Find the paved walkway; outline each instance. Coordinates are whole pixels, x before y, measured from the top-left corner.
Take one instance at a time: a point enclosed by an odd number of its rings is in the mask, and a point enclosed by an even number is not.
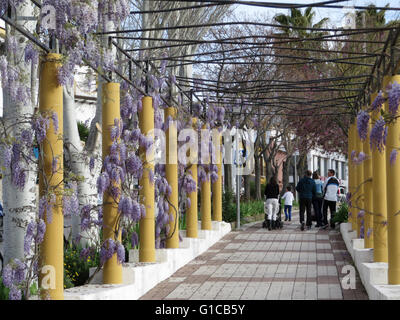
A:
[[[139,299],[144,300],[160,300],[167,299],[190,300],[213,299],[232,300],[242,300],[313,299],[350,299],[362,300],[369,299],[357,273],[356,282],[356,289],[342,289],[341,280],[346,274],[341,273],[343,265],[353,265],[351,257],[348,253],[339,230],[319,230],[315,228],[302,232],[299,227],[298,218],[296,212],[291,222],[287,222],[282,230],[276,231],[269,231],[262,228],[261,222],[250,224],[244,227],[243,231],[232,231],[207,251],[179,270],[169,278],[159,284]]]

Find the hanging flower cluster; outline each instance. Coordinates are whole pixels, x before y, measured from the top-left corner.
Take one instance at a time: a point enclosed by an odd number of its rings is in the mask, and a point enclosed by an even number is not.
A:
[[[388,130],[388,129],[384,120],[381,116],[375,123],[371,130],[370,135],[370,146],[371,150],[373,150],[377,149],[381,152],[385,151],[384,150],[384,146],[386,145],[386,141]]]
[[[118,241],[114,241],[113,239],[109,238],[108,239],[104,241],[101,247],[100,252],[100,264],[103,265],[107,260],[111,259],[114,254],[117,254],[117,260],[119,264],[125,262],[125,249],[123,245]]]
[[[24,251],[26,255],[30,255],[31,251],[33,245],[38,245],[43,242],[45,232],[46,228],[46,225],[43,219],[38,219],[38,221],[32,220],[28,225],[27,230],[24,241]]]
[[[18,65],[14,65],[7,60],[6,56],[0,56],[0,71],[1,81],[3,92],[7,94],[10,97],[11,101],[21,104],[27,103],[31,98],[31,92],[25,80],[27,78],[26,73],[27,68],[30,67],[30,62],[38,62],[33,58],[34,54],[28,55],[29,59],[25,58],[26,62]],[[17,38],[14,36],[9,36],[6,41],[7,51],[16,55],[17,47]],[[34,50],[31,44],[30,47]]]
[[[384,98],[382,90],[380,90],[376,98],[374,100],[371,105],[371,109],[373,112],[378,111],[380,111],[384,102],[385,102],[385,98]]]
[[[368,113],[364,110],[360,110],[357,116],[357,126],[358,134],[361,140],[363,141],[367,138],[368,132],[368,128],[370,117]]]
[[[9,294],[9,300],[22,300],[22,292],[21,290],[25,281],[26,274],[27,270],[27,265],[22,261],[18,259],[15,259],[5,266],[2,276],[3,278],[3,282],[4,286],[10,289]]]
[[[366,157],[366,154],[364,152],[360,152],[357,157],[356,153],[353,154],[353,151],[352,154],[352,158],[351,158],[354,164],[359,165],[364,161],[365,161]]]
[[[63,85],[72,84],[76,65],[81,65],[83,61],[90,61],[95,69],[101,67],[107,71],[114,71],[114,62],[110,51],[102,48],[101,40],[95,33],[100,27],[104,27],[109,22],[113,22],[114,26],[117,26],[125,20],[129,14],[129,3],[125,0],[96,0],[92,1],[72,0],[45,0],[41,5],[54,8],[55,16],[54,24],[42,25],[42,32],[46,33],[57,38],[61,46],[65,49],[67,57],[58,73],[58,77],[59,83]]]
[[[396,82],[394,82],[389,88],[387,91],[388,97],[389,114],[396,115],[397,113],[400,101],[400,84]]]
[[[171,195],[172,191],[171,187],[166,179],[165,165],[160,164],[156,164],[155,169],[156,173],[155,192],[155,198],[157,213],[155,224],[155,228],[156,248],[164,248],[166,245],[167,236],[168,238],[170,231],[170,222],[174,221],[174,216],[178,214],[178,208],[173,208],[171,203],[169,203],[168,198]],[[172,231],[178,232],[178,226]]]
[[[396,161],[398,153],[398,150],[397,149],[393,149],[390,155],[390,164],[393,165],[394,165],[394,164]]]

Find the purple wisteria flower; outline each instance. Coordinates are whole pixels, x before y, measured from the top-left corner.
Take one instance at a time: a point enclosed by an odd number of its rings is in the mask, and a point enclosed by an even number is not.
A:
[[[3,88],[6,87],[6,86],[8,82],[8,62],[6,56],[1,56],[0,59],[0,74]]]
[[[58,160],[57,158],[53,158],[52,163],[52,174],[55,174],[57,171]]]
[[[221,124],[223,122],[225,115],[225,109],[223,107],[220,107],[216,108],[216,116],[217,122],[218,120]]]
[[[368,131],[368,127],[370,118],[369,114],[365,111],[364,110],[360,110],[357,116],[357,126],[358,134],[361,140],[364,141],[367,137]]]
[[[96,11],[94,7],[88,3],[84,1],[71,1],[71,14],[78,23],[79,33],[86,34],[92,31],[95,31],[98,23],[98,16]]]
[[[15,286],[11,286],[9,293],[9,299],[12,300],[21,300],[22,298],[22,294],[20,289],[19,289]]]
[[[352,203],[351,199],[352,201],[352,196],[351,192],[347,192],[346,197],[346,201],[349,207],[352,207]]]
[[[23,130],[21,134],[21,140],[25,143],[23,144],[30,145],[32,144],[32,132],[29,130]]]
[[[33,119],[32,128],[34,131],[35,132],[38,143],[41,144],[44,140],[46,137],[46,133],[50,125],[50,122],[48,118],[43,117],[40,115]]]
[[[208,181],[208,176],[204,169],[202,169],[204,168],[199,166],[198,174],[198,178],[199,184],[203,183],[207,181]]]
[[[39,55],[37,51],[33,46],[33,44],[29,41],[26,46],[25,49],[25,61],[26,63],[30,61],[31,62],[35,65],[39,62],[38,61]]]
[[[95,159],[94,157],[90,157],[89,164],[89,168],[90,172],[92,172],[95,166]]]
[[[389,112],[394,115],[397,113],[398,108],[400,101],[400,84],[396,82],[394,82],[391,86],[391,88],[387,91],[388,95],[388,100]]]
[[[145,218],[146,216],[146,208],[142,203],[140,206],[141,219]]]
[[[170,80],[171,84],[176,84],[177,83],[176,78],[174,74],[171,74],[169,77],[169,82]]]
[[[12,146],[8,145],[3,145],[2,148],[2,156],[3,164],[5,167],[9,167],[11,164],[13,152],[12,154]]]
[[[386,123],[382,117],[375,122],[375,123],[370,133],[370,146],[372,150],[378,149],[382,153],[384,149],[385,144],[386,146],[387,130]]]
[[[362,163],[366,158],[366,154],[364,152],[360,152],[358,156],[358,163]]]
[[[13,269],[11,265],[12,264],[7,264],[4,268],[2,272],[3,284],[8,288],[10,288],[13,284]]]
[[[110,238],[106,240],[101,247],[100,252],[100,262],[102,266],[103,264],[113,256],[117,249],[117,243],[112,239]]]
[[[398,151],[397,149],[393,149],[390,155],[390,164],[393,165],[395,164],[397,157]]]
[[[58,116],[56,112],[53,112],[51,118],[53,122],[53,125],[55,133],[57,133],[59,129],[59,123]]]
[[[37,222],[33,221],[28,224],[24,240],[24,252],[25,254],[29,254],[31,247],[32,241],[34,237],[35,234],[34,233],[36,225],[36,223]]]
[[[120,265],[121,264],[124,262],[125,262],[125,249],[123,245],[119,242],[116,245],[117,261]]]
[[[64,216],[79,215],[79,202],[77,188],[77,183],[72,181],[66,184],[66,190],[70,189],[69,190],[69,194],[64,195],[63,198],[63,212]]]
[[[217,173],[213,171],[210,176],[212,184],[213,183],[215,183],[218,179],[218,175]]]
[[[382,107],[383,103],[385,102],[385,98],[384,98],[382,90],[378,92],[378,94],[374,101],[372,102],[371,109],[373,111],[379,111]]]
[[[98,194],[102,195],[107,189],[110,185],[110,179],[108,174],[106,173],[108,172],[102,172],[100,176],[98,177],[97,182],[97,186]]]
[[[86,261],[89,257],[91,252],[90,248],[83,248],[81,252],[80,253],[80,258]]]
[[[360,238],[364,239],[365,226],[364,225],[364,219],[362,219],[360,229]]]
[[[18,40],[16,36],[10,35],[11,36],[7,36],[6,41],[7,49],[9,52],[13,52],[14,55],[16,55],[16,52],[18,48]]]
[[[26,172],[24,168],[22,166],[22,162],[20,161],[14,161],[16,162],[12,162],[11,171],[12,169],[12,182],[17,188],[21,190],[24,188],[26,181]]]
[[[139,157],[134,154],[133,153],[126,161],[126,169],[128,173],[137,177],[137,178],[141,178],[143,170],[142,165],[142,163]]]
[[[10,289],[9,296],[9,300],[22,300],[22,294],[19,288],[25,280],[27,267],[26,263],[18,259],[14,259],[8,264],[4,267],[2,276],[3,278],[3,282],[4,286]]]
[[[133,232],[131,238],[131,244],[133,248],[137,246],[139,242],[138,236],[136,232]]]

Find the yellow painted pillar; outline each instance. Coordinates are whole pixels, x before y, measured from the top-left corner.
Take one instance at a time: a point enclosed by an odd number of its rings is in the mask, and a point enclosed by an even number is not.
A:
[[[356,193],[357,187],[358,178],[357,173],[357,167],[353,161],[351,159],[351,153],[352,151],[357,149],[357,143],[356,139],[358,138],[357,135],[356,123],[353,123],[350,128],[351,130],[351,148],[349,158],[349,173],[351,170],[351,176],[350,174],[351,179],[352,205],[351,211],[352,215],[352,221],[351,219],[352,226],[352,230],[357,230],[357,217],[358,209],[355,208],[357,195]]]
[[[380,152],[377,148],[372,150],[372,169],[373,179],[372,183],[373,193],[373,230],[374,236],[373,240],[374,254],[374,262],[387,262],[388,257],[387,238],[387,227],[385,223],[387,220],[387,203],[386,172],[386,151]],[[380,118],[380,110],[371,114],[372,123],[373,123]],[[371,104],[375,99],[377,95],[376,93],[371,96]]]
[[[186,236],[190,238],[198,238],[198,190],[197,192],[198,178],[197,163],[191,163],[188,170],[196,184],[196,190],[190,193],[188,197],[190,200],[190,207],[186,211]],[[197,118],[192,118],[192,127],[194,128],[197,123]]]
[[[166,178],[170,186],[172,191],[169,197],[170,204],[169,207],[169,214],[173,216],[174,220],[169,223],[170,229],[166,243],[167,248],[179,248],[179,234],[178,191],[178,182],[177,137],[176,117],[177,113],[176,108],[170,107],[165,109],[165,121],[170,121],[168,127],[166,134]]]
[[[111,138],[111,129],[115,124],[114,119],[120,119],[120,83],[104,83],[102,86],[102,143],[103,161],[110,152],[110,148],[113,142]],[[116,233],[118,229],[118,205],[117,203],[119,199],[115,199],[106,191],[103,197],[103,241],[110,239],[121,242],[121,231],[117,236]],[[110,259],[105,262],[103,269],[103,284],[122,284],[122,264],[119,264],[117,260],[117,254],[115,253]],[[120,184],[114,186],[121,188]]]
[[[201,229],[204,230],[212,230],[211,215],[211,181],[210,176],[207,172],[207,180],[201,183],[201,208],[200,206],[201,212]],[[203,125],[203,129],[207,129],[207,125]],[[210,164],[210,159],[208,159],[208,160]]]
[[[400,189],[400,161],[399,157],[392,165],[390,162],[390,155],[393,149],[400,150],[400,123],[399,119],[395,119],[388,127],[386,150],[387,193],[388,237],[388,283],[392,285],[400,285],[400,214],[397,213],[400,211],[400,197],[398,193]],[[391,80],[392,83],[396,82],[400,84],[400,75],[394,75]],[[398,117],[399,112],[397,114]]]
[[[44,155],[43,164],[44,177],[42,170],[40,173],[39,194],[42,196],[46,195],[48,191],[56,195],[56,201],[52,209],[52,213],[47,212],[45,216],[46,229],[43,241],[40,248],[40,259],[39,286],[42,290],[42,298],[49,298],[53,300],[64,300],[64,259],[63,238],[64,222],[62,210],[63,176],[63,142],[62,138],[63,132],[63,88],[59,84],[57,78],[57,70],[61,65],[61,54],[49,53],[44,59],[42,63],[40,76],[39,107],[40,112],[46,116],[56,113],[58,118],[58,131],[56,132],[52,121],[50,121],[50,126],[46,133],[46,138],[43,142],[41,147]],[[58,163],[57,170],[54,174],[52,171],[52,165],[53,159],[57,159]]]
[[[372,181],[366,181],[363,186],[364,186],[364,207],[365,211],[364,218],[364,248],[373,248],[373,234],[372,230],[373,226],[373,213],[372,215],[373,208]],[[369,135],[371,128],[371,120],[369,123],[367,137],[363,143],[363,150],[366,156],[366,158],[363,164],[363,172],[364,180],[372,180],[372,158],[369,141]]]
[[[140,149],[140,153],[143,163],[143,174],[139,183],[141,187],[140,194],[141,200],[145,207],[146,211],[145,217],[140,220],[139,227],[139,238],[140,242],[139,247],[139,262],[155,262],[155,230],[154,207],[155,198],[154,197],[154,181],[150,181],[150,176],[154,174],[154,148],[149,149],[152,151],[146,152],[142,146]],[[139,124],[142,134],[143,134],[149,137],[148,133],[150,132],[154,135],[154,113],[152,98],[148,96],[142,98],[142,109],[139,115]],[[154,136],[152,142],[154,142]]]
[[[212,185],[212,221],[222,221],[222,156],[221,149],[222,139],[222,135],[218,135],[214,138],[218,139],[219,142],[215,144],[216,164],[218,171],[218,179]]]
[[[363,220],[362,216],[359,219],[358,214],[359,212],[364,209],[364,189],[363,182],[364,180],[363,163],[359,164],[356,164],[357,179],[356,182],[356,195],[355,193],[357,212],[357,229],[356,227],[358,239],[362,236],[360,234],[361,224]],[[363,144],[360,139],[360,138],[357,132],[356,139],[356,146],[357,158],[359,155],[359,153],[363,151]]]
[[[351,160],[351,153],[354,149],[354,128],[355,124],[353,123],[349,125],[348,136],[348,191],[351,195],[351,197],[353,197],[354,193],[354,166]],[[352,224],[352,227],[354,231],[354,223],[353,225],[354,217],[354,211],[352,207],[349,207],[349,215],[348,222]]]

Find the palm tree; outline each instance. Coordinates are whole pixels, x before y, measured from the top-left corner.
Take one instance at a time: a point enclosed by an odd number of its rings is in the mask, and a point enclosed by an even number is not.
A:
[[[378,11],[375,5],[372,4],[368,6],[366,10],[361,11],[357,11],[356,16],[356,20],[357,26],[362,27],[382,27],[386,25],[386,20],[385,13],[386,15],[386,10],[382,9],[383,10]],[[388,8],[390,4],[386,4],[385,8]],[[365,22],[364,19],[364,13],[365,15]]]
[[[281,31],[280,35],[284,37],[292,37],[300,39],[304,39],[317,38],[327,34],[327,32],[311,30],[322,28],[329,20],[329,18],[324,18],[316,23],[314,23],[315,16],[315,12],[312,7],[307,7],[303,12],[296,8],[290,9],[290,15],[279,14],[274,17],[275,22],[282,26],[277,28]],[[301,42],[288,42],[289,47],[293,48],[293,55],[298,56],[304,56],[304,58],[322,58],[322,53],[311,53],[303,50],[307,48],[324,49],[327,45],[327,43],[323,41],[303,41]],[[286,71],[289,74],[297,74],[298,79],[307,80],[314,77],[313,74],[319,73],[319,68],[323,68],[324,65],[309,64],[308,67],[308,72],[304,72],[303,66],[301,65],[290,67],[290,69]],[[297,163],[295,163],[299,172],[303,172],[307,162],[307,153],[301,152],[300,156]],[[303,28],[310,28],[308,29],[297,29],[298,27]],[[301,48],[303,51],[294,50]],[[304,61],[304,66],[308,64]],[[286,55],[289,51],[285,51]]]
[[[292,35],[303,38],[310,37],[318,36],[318,33],[316,33],[312,30],[302,30],[287,28],[286,26],[294,27],[311,28],[320,28],[324,26],[329,20],[329,18],[324,18],[320,21],[314,24],[313,23],[315,16],[315,11],[312,10],[312,7],[307,7],[303,14],[301,10],[294,8],[291,9],[290,15],[279,14],[274,17],[274,21],[285,27],[278,28],[286,35]]]

